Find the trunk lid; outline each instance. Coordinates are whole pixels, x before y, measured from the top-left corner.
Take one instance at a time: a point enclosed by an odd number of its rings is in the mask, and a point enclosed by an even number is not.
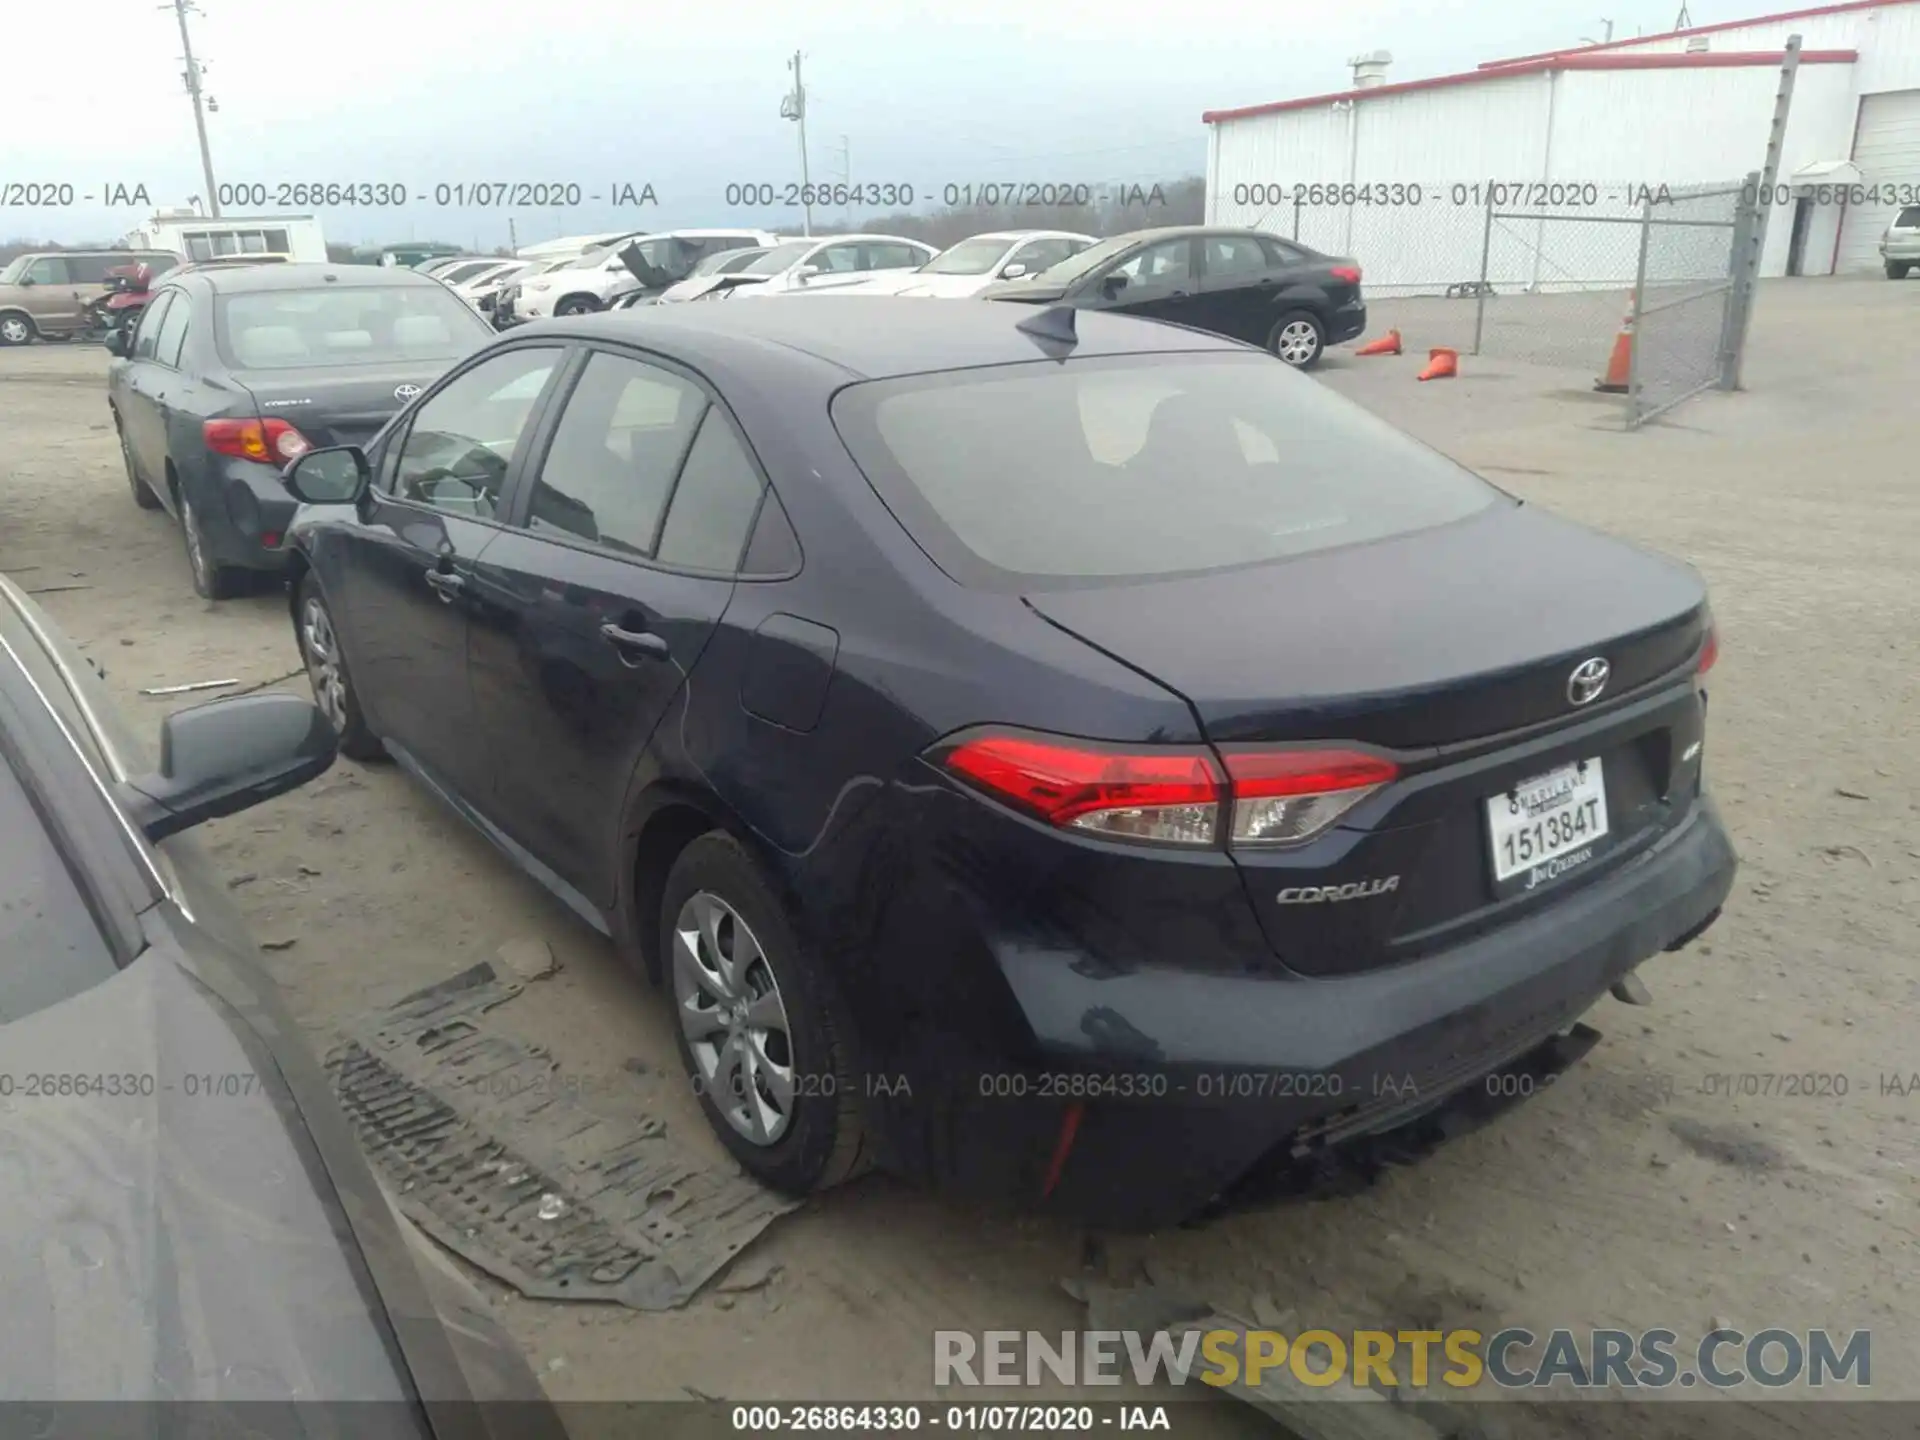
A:
[[[424,391],[446,367],[443,363],[340,367],[286,371],[260,370],[235,372],[234,379],[253,397],[259,419],[282,419],[295,427],[316,448],[337,445],[365,445],[412,397],[405,390]]]
[[[1303,847],[1234,852],[1254,908],[1279,958],[1303,974],[1347,973],[1412,958],[1524,913],[1622,863],[1685,814],[1698,788],[1702,701],[1688,679],[1708,623],[1704,585],[1690,569],[1525,505],[1495,507],[1446,526],[1215,574],[1026,596],[1045,619],[1160,681],[1188,701],[1211,742],[1232,748],[1336,741],[1391,750],[1401,774]],[[1527,869],[1498,880],[1490,803],[1542,775],[1598,760],[1608,830],[1561,870]],[[1578,706],[1569,693],[1573,669],[1597,656],[1611,668],[1600,695]]]

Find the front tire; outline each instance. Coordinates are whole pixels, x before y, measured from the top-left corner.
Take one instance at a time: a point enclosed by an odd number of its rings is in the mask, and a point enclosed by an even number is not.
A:
[[[212,601],[228,599],[240,592],[242,576],[239,572],[214,560],[208,547],[199,517],[183,487],[178,496],[179,515],[185,547],[195,590],[202,598]]]
[[[584,295],[574,295],[565,297],[557,303],[553,312],[556,317],[568,317],[597,312],[601,307],[593,297]]]
[[[1320,319],[1307,310],[1298,310],[1283,315],[1270,333],[1267,348],[1285,363],[1300,369],[1309,369],[1318,364],[1324,352],[1325,331]]]
[[[788,1194],[803,1195],[831,1188],[860,1172],[868,1161],[852,1051],[836,1018],[826,978],[798,939],[776,892],[753,857],[730,834],[711,832],[691,842],[672,865],[664,887],[658,945],[675,1010],[679,1050],[710,1126],[735,1159],[761,1182]]]
[[[29,344],[37,335],[36,327],[30,318],[22,314],[10,313],[0,317],[0,348]]]
[[[384,758],[384,746],[367,725],[350,678],[331,613],[311,571],[301,581],[298,592],[296,633],[303,662],[306,666],[315,701],[335,731],[341,754],[363,762]]]
[[[1907,276],[1912,262],[1887,260],[1885,264],[1885,273],[1890,280],[1902,280]]]
[[[140,476],[123,428],[116,418],[115,428],[130,489],[134,500],[141,509],[151,510],[162,508],[158,497]]]

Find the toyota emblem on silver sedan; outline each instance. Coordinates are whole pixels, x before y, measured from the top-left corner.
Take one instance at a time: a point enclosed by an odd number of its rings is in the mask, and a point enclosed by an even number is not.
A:
[[[1602,693],[1610,676],[1610,664],[1605,658],[1593,657],[1582,662],[1571,672],[1567,684],[1568,698],[1573,705],[1580,706],[1590,703]]]
[[[404,403],[409,402],[421,393],[421,387],[411,384],[403,384],[396,387],[393,392],[394,398]]]

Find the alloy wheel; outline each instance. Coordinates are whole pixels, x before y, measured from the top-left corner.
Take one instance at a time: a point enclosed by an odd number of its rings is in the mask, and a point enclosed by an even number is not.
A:
[[[683,904],[673,929],[673,986],[679,1018],[702,1085],[718,1111],[738,1134],[759,1147],[776,1145],[792,1123],[795,1095],[792,1041],[787,1012],[768,960],[749,926],[733,907],[710,891],[698,891]]]
[[[337,734],[344,734],[348,724],[346,681],[329,615],[319,599],[310,597],[303,606],[301,625],[302,646],[315,701]]]
[[[1318,332],[1310,321],[1302,319],[1292,321],[1282,327],[1275,343],[1276,354],[1289,365],[1300,366],[1310,362],[1318,352],[1320,342]]]
[[[31,336],[31,328],[27,321],[17,316],[0,317],[0,343],[11,345],[24,344]]]

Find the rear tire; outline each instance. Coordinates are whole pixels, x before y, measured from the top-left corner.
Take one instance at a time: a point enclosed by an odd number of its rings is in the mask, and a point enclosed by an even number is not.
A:
[[[567,317],[596,312],[602,308],[593,297],[585,295],[574,295],[565,297],[557,303],[553,312],[556,317]]]
[[[691,841],[672,865],[664,887],[657,939],[667,991],[674,998],[676,1042],[711,1129],[738,1162],[761,1182],[788,1194],[803,1195],[831,1188],[860,1173],[869,1163],[855,1066],[826,978],[793,931],[784,906],[756,860],[731,836],[716,830]]]
[[[1885,273],[1890,280],[1903,280],[1909,272],[1911,262],[1890,260],[1885,263]]]
[[[340,753],[363,763],[385,758],[384,746],[367,725],[346,665],[333,617],[311,571],[299,583],[296,610],[296,638],[314,693],[315,701],[335,730]]]
[[[144,480],[140,477],[123,429],[116,417],[115,428],[130,489],[134,500],[139,507],[146,510],[161,509],[161,502]]]
[[[198,515],[183,487],[178,493],[178,507],[184,542],[195,591],[204,599],[215,601],[231,598],[241,590],[244,578],[240,571],[214,561],[208,549]]]
[[[0,347],[23,345],[30,343],[38,333],[33,321],[23,314],[10,313],[0,317]]]
[[[1283,315],[1276,323],[1269,337],[1267,348],[1285,363],[1300,369],[1309,369],[1318,364],[1324,352],[1325,327],[1316,315],[1306,310],[1297,310]]]

